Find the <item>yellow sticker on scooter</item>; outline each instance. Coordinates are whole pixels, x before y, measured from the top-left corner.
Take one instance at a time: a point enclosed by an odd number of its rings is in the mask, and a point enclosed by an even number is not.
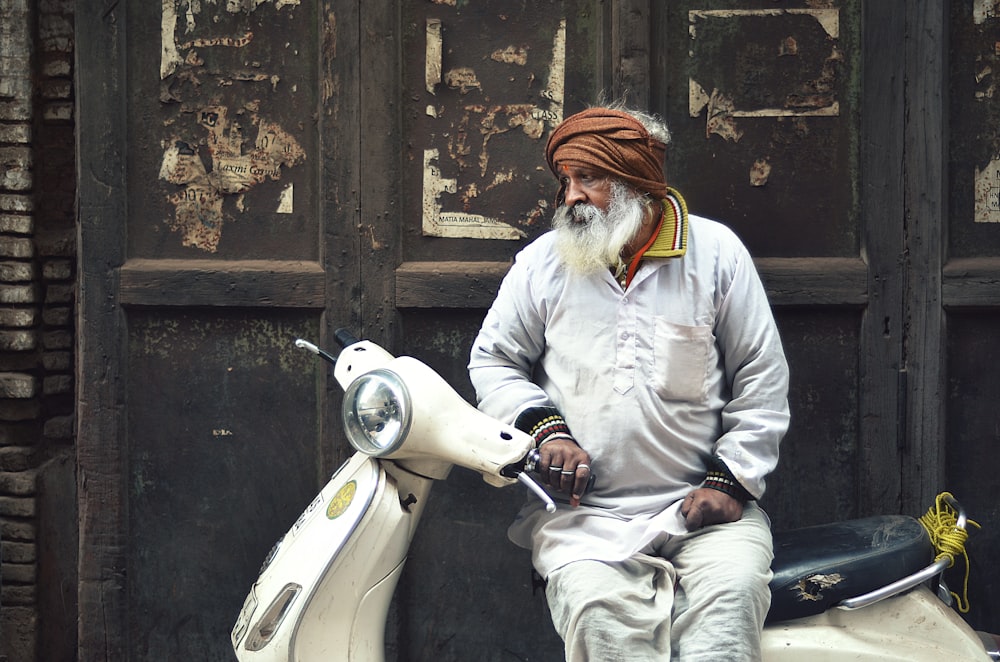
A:
[[[340,488],[328,505],[326,512],[328,519],[335,519],[343,514],[348,508],[354,499],[357,489],[357,484],[355,480],[351,480]]]

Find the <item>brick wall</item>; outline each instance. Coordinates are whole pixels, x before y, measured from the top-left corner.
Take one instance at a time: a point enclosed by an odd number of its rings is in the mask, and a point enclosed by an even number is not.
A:
[[[76,585],[75,574],[74,382],[75,202],[75,144],[73,118],[73,0],[0,0],[0,661],[75,660]]]

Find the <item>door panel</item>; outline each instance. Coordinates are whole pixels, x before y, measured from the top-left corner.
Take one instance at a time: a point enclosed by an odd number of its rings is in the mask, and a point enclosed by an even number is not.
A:
[[[860,310],[830,308],[823,310],[778,308],[777,317],[793,379],[789,405],[794,417],[793,428],[782,445],[778,468],[768,480],[767,492],[762,502],[776,528],[784,529],[854,517],[857,511],[856,481],[861,457],[857,411],[859,380],[858,348],[860,344]]]
[[[398,350],[420,357],[438,371],[470,401],[476,401],[466,371],[471,343],[516,250],[548,229],[555,193],[554,180],[543,160],[545,142],[553,126],[595,99],[606,74],[604,61],[612,10],[604,3],[583,0],[513,3],[498,0],[472,3],[402,3],[404,29],[402,83],[406,93],[402,126],[405,148],[399,260],[394,279]],[[447,481],[435,486],[431,504],[417,533],[397,596],[399,659],[465,661],[473,654],[482,660],[561,659],[563,645],[551,626],[542,591],[532,590],[530,554],[508,542],[505,531],[525,498],[520,487],[498,490],[485,484],[480,477],[456,468]],[[427,596],[450,596],[429,603]]]
[[[947,424],[944,437],[947,441],[946,485],[966,507],[971,517],[981,524],[983,528],[971,532],[968,547],[972,560],[969,594],[971,605],[969,620],[978,629],[995,632],[1000,621],[1000,600],[996,597],[1000,584],[996,568],[996,551],[1000,542],[1000,533],[996,524],[1000,519],[1000,486],[995,478],[1000,468],[1000,426],[997,415],[997,395],[1000,391],[1000,374],[994,367],[1000,359],[1000,344],[997,333],[1000,317],[994,306],[992,310],[950,312],[948,316],[948,345],[946,357],[948,368],[946,400]],[[965,561],[959,561],[948,579],[952,590],[962,590]]]
[[[668,38],[653,41],[653,100],[670,124],[674,136],[667,157],[668,180],[685,195],[691,212],[717,219],[737,231],[754,256],[776,314],[792,372],[790,403],[793,423],[782,445],[781,459],[762,502],[779,530],[898,507],[899,478],[880,482],[869,502],[868,467],[875,458],[896,462],[895,402],[896,380],[899,348],[871,346],[886,326],[902,324],[895,311],[901,294],[893,281],[881,285],[884,291],[872,292],[870,282],[881,258],[875,246],[892,241],[890,233],[869,230],[867,210],[884,201],[863,198],[856,182],[864,154],[858,147],[867,128],[859,121],[860,73],[864,63],[859,2],[793,4],[685,2],[651,4],[653,19]],[[864,423],[866,419],[885,421],[875,429]],[[891,416],[866,411],[873,405]],[[885,145],[872,148],[891,155]]]
[[[128,426],[129,594],[128,659],[186,659],[195,651],[207,651],[200,659],[229,659],[224,648],[243,596],[259,570],[267,546],[280,538],[316,492],[317,411],[314,357],[291,346],[289,338],[318,336],[316,315],[292,315],[282,312],[239,311],[219,313],[184,309],[165,315],[158,311],[136,311],[129,316]]]
[[[946,67],[949,110],[947,204],[940,232],[945,243],[941,301],[944,307],[944,340],[941,355],[945,412],[942,436],[944,446],[944,483],[965,505],[983,529],[972,532],[968,546],[973,559],[970,587],[971,610],[968,619],[977,628],[993,632],[1000,631],[1000,578],[995,561],[1000,538],[1000,484],[995,478],[1000,470],[1000,430],[996,408],[1000,390],[996,363],[1000,355],[1000,222],[1000,129],[1000,102],[995,95],[999,57],[995,46],[1000,39],[1000,17],[989,3],[949,3],[947,18],[950,57]],[[957,571],[949,579],[954,590],[962,585],[963,578]]]
[[[691,210],[725,222],[738,232],[756,257],[858,257],[862,239],[858,222],[858,193],[854,185],[857,169],[857,88],[861,60],[857,2],[839,1],[814,9],[802,2],[800,8],[748,2],[736,3],[683,2],[653,3],[655,15],[669,38],[653,42],[664,69],[655,98],[675,133],[667,165],[668,179],[686,195]]]
[[[254,9],[233,11],[234,2],[221,7],[165,2],[137,8],[129,16],[128,86],[129,182],[128,259],[255,259],[318,260],[319,217],[316,212],[317,190],[318,133],[316,123],[319,37],[312,13],[296,3],[254,3]]]

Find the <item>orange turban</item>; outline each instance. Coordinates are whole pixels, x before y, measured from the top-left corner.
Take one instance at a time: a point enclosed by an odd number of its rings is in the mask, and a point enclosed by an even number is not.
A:
[[[591,108],[571,116],[558,125],[549,138],[546,148],[546,160],[553,173],[560,178],[558,167],[562,165],[595,168],[621,179],[640,191],[661,199],[666,197],[667,189],[663,168],[666,145],[652,137],[642,124],[626,112],[604,108]],[[565,188],[561,186],[557,199],[561,205]]]

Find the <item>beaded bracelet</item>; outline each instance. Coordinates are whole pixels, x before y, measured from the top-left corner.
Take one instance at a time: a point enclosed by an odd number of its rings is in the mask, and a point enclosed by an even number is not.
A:
[[[559,439],[563,439],[576,443],[565,420],[555,407],[547,406],[530,407],[520,413],[514,423],[515,428],[527,433],[534,439],[536,449],[544,444]]]
[[[714,458],[712,464],[707,473],[702,486],[708,488],[720,491],[731,496],[744,503],[753,499],[752,495],[743,487],[730,471],[725,463],[720,458]]]

